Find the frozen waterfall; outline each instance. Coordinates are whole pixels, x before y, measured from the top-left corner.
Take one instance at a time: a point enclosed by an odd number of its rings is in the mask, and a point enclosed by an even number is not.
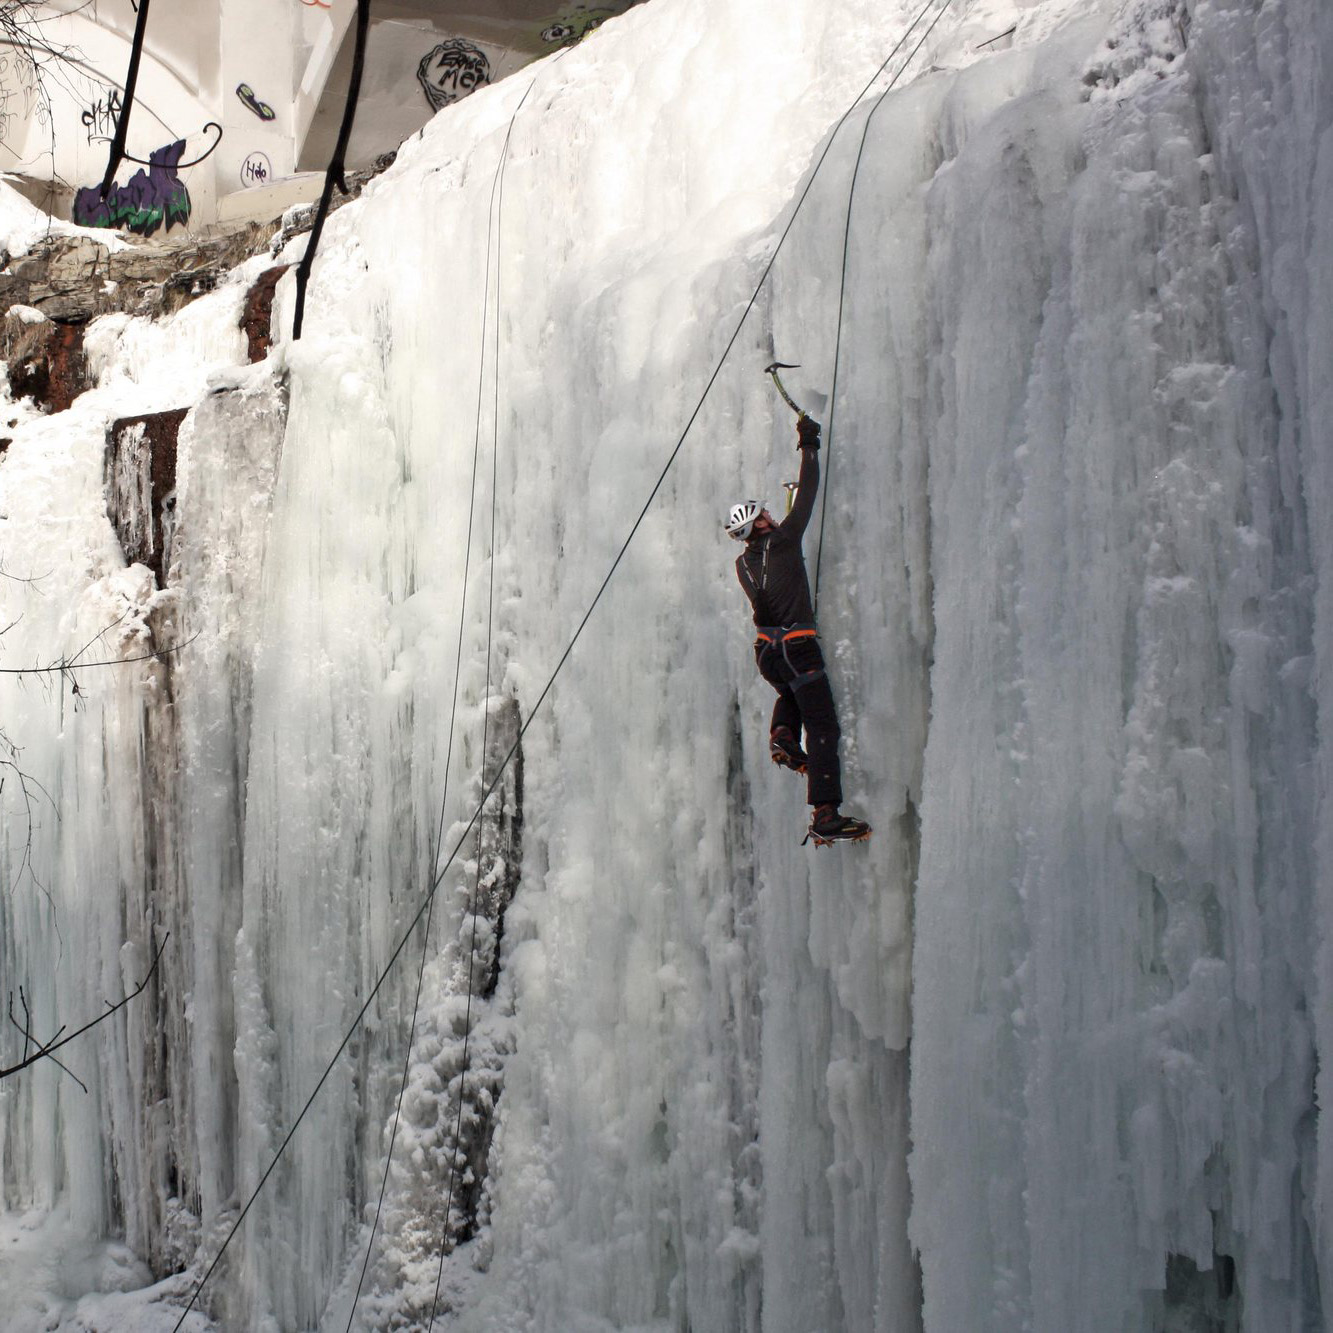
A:
[[[537,703],[686,425],[841,114],[921,11],[921,0],[651,0],[574,47],[440,113],[324,232],[299,343],[290,341],[293,275],[278,283],[272,354],[250,366],[238,321],[247,289],[304,236],[163,320],[107,315],[86,331],[96,385],[59,414],[7,399],[0,486],[0,669],[0,697],[0,968],[43,1039],[132,991],[171,932],[146,992],[60,1054],[0,1081],[0,1322],[15,1329],[171,1329],[321,1078],[328,1076],[187,1320],[192,1329],[426,1328],[447,1233],[435,1326],[473,1330],[799,1333],[1322,1329],[1333,1306],[1333,1131],[1322,1117],[1333,1031],[1333,18],[1326,0],[954,0],[918,51],[915,36],[833,140],[764,289],[627,552],[540,708]],[[808,402],[827,397],[827,426],[819,620],[841,714],[847,804],[876,826],[866,846],[803,849],[802,785],[767,762],[767,710],[722,509],[795,477],[794,421],[761,372],[777,356]],[[181,408],[171,504],[151,515],[147,428],[110,424]],[[2,185],[9,255],[38,224]],[[365,1284],[356,1296],[392,1133],[394,1148]],[[411,925],[454,845],[426,930]],[[10,1025],[0,1066],[24,1055]]]

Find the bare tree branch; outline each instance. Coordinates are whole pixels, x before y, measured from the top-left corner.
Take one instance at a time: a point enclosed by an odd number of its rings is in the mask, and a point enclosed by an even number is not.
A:
[[[7,778],[4,770],[9,770],[17,781],[26,819],[26,834],[22,855],[10,883],[10,890],[15,889],[26,872],[50,904],[54,906],[49,891],[33,870],[32,857],[35,819],[34,804],[34,790],[45,798],[59,820],[59,812],[49,792],[40,782],[16,763],[19,749],[0,728],[0,749],[9,757],[0,757],[0,794],[3,794]]]
[[[24,1056],[26,1061],[29,1048],[35,1039],[31,1033],[31,1017],[29,1007],[22,987],[20,987],[19,994],[24,1013],[24,1023],[20,1025],[15,1018],[13,1011],[13,998],[11,993],[9,1004],[9,1017],[12,1024],[20,1029],[24,1035]],[[71,1077],[87,1093],[89,1088],[65,1064],[51,1055],[50,1057],[56,1065]],[[48,1052],[55,1047],[52,1045],[64,1030],[63,1024],[47,1045]],[[40,1052],[32,1058],[34,1061],[42,1056]]]
[[[71,658],[65,658],[46,666],[35,666],[27,668],[0,668],[0,674],[27,675],[67,674],[76,669],[84,669],[116,666],[150,660],[158,660],[180,651],[200,635],[198,631],[190,638],[162,649],[131,657],[88,662],[76,661],[77,657],[91,646],[91,642]]]
[[[102,1013],[67,1035],[62,1035],[65,1031],[65,1024],[44,1043],[38,1041],[31,1029],[31,1014],[23,988],[19,987],[19,996],[24,1015],[22,1024],[15,1016],[12,991],[9,1000],[9,1020],[24,1036],[23,1058],[17,1064],[0,1068],[0,1081],[43,1059],[49,1058],[79,1083],[86,1093],[88,1088],[62,1063],[54,1058],[53,1053],[124,1008],[144,991],[156,971],[171,932],[167,932],[158,946],[150,968],[136,988]]]

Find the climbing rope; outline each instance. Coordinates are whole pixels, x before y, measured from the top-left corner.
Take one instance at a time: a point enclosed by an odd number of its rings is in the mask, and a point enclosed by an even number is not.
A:
[[[355,116],[364,64],[371,0],[358,0],[353,64],[343,116],[333,155],[327,170],[310,237],[296,273],[296,298],[292,338],[299,341],[302,329],[306,289],[330,204],[334,185],[345,196],[349,193],[345,179],[345,157]]]
[[[491,506],[490,524],[491,544],[488,578],[488,601],[485,690],[483,695],[482,780],[484,785],[489,744],[489,701],[491,680],[494,613],[498,476],[498,430],[500,399],[500,318],[502,306],[501,261],[502,257],[504,181],[509,141],[507,133],[499,170],[499,195],[496,218],[498,237],[496,267],[496,305],[493,388]],[[433,1330],[443,1276],[445,1256],[455,1247],[448,1247],[448,1229],[453,1200],[462,1135],[462,1122],[472,1021],[473,982],[481,885],[482,824],[478,821],[477,830],[463,1047],[460,1064],[458,1104],[446,1202],[441,1222],[440,1253],[427,1333]],[[531,83],[522,100],[531,90]],[[508,129],[512,133],[512,118]]]
[[[745,326],[843,125],[888,67],[906,40],[906,34],[893,48],[836,123],[805,184],[745,306],[681,432],[599,586],[504,757],[483,789],[469,820],[453,844],[446,860],[437,870],[429,888],[303,1106],[192,1294],[173,1331],[179,1330],[231,1242],[368,1012],[423,917],[428,913],[438,888],[481,818],[489,800],[517,754],[528,731],[539,714],[654,503]],[[936,3],[947,9],[953,0],[927,0],[907,35]]]
[[[502,191],[502,180],[514,124],[535,83],[532,79],[511,116],[492,184],[487,237],[469,509],[456,652],[455,671],[444,772],[444,785],[435,835],[431,843],[431,868],[434,875],[442,840],[455,728],[470,569],[482,414],[486,341],[489,319],[492,244],[499,225],[496,216],[497,189]],[[433,916],[433,899],[427,911],[407,1048],[375,1215],[357,1287],[350,1306],[347,1328],[350,1332],[371,1259],[381,1217],[411,1064]],[[493,438],[492,510],[491,521],[491,593],[487,624],[487,674],[484,698],[489,699],[493,607],[495,506],[495,470]],[[471,1004],[472,961],[475,951],[477,894],[474,888],[472,951],[469,956],[468,1005],[462,1062],[465,1075],[467,1064],[467,1041]],[[499,263],[497,254],[496,275],[496,421],[498,416]],[[485,764],[490,709],[483,705],[482,756]],[[454,1170],[451,1162],[449,1193],[452,1200]],[[478,825],[478,880],[481,829]],[[454,1161],[458,1155],[456,1134]]]
[[[99,192],[99,198],[105,201],[124,153],[129,120],[134,99],[140,61],[144,42],[149,5],[149,0],[140,0],[137,15],[125,85],[125,94],[109,153],[108,164]]]
[[[826,527],[825,520],[829,493],[831,488],[834,434],[841,346],[846,296],[851,225],[856,188],[871,122],[880,107],[903,73],[908,68],[947,10],[950,0],[945,0],[943,5],[897,72],[882,91],[867,114],[860,139],[849,190],[842,247],[841,270],[833,375],[830,393],[823,490],[821,500],[819,541],[817,545],[812,607],[817,617],[820,573]],[[906,31],[889,59],[893,58],[905,43],[917,25],[937,0],[928,0]]]
[[[459,679],[463,670],[463,638],[468,609],[468,576],[472,566],[472,532],[477,492],[477,466],[481,444],[481,399],[485,382],[485,346],[491,308],[491,253],[496,231],[496,192],[501,186],[514,125],[537,80],[532,79],[509,120],[509,126],[492,181],[485,263],[485,283],[481,300],[481,353],[477,370],[477,406],[472,438],[472,481],[468,504],[468,533],[463,564],[463,597],[459,609],[459,634],[453,667],[453,696],[449,710],[449,735],[444,758],[444,790],[440,798],[440,816],[431,845],[431,874],[435,873],[441,843],[444,839],[444,815],[449,799],[449,770],[453,754],[453,736],[459,712]],[[433,899],[425,917],[425,928],[421,942],[421,961],[417,967],[416,992],[412,1002],[412,1021],[408,1031],[408,1047],[403,1059],[403,1074],[393,1115],[393,1128],[389,1134],[389,1147],[384,1159],[384,1175],[380,1182],[380,1195],[375,1206],[375,1219],[372,1223],[361,1272],[347,1317],[347,1329],[351,1330],[371,1260],[389,1181],[389,1174],[403,1110],[403,1099],[407,1091],[409,1073],[412,1067],[412,1049],[416,1042],[417,1015],[420,1011],[421,991],[425,974],[425,965],[431,944],[431,923],[436,912]],[[491,516],[491,584],[495,584],[495,466],[492,460]],[[484,697],[491,695],[491,654],[492,622],[495,615],[493,592],[487,618],[487,686]],[[499,385],[499,258],[496,262],[496,378]],[[484,705],[481,729],[481,751],[484,765],[487,749],[487,731],[491,715]],[[468,1019],[472,1013],[472,957],[468,956]],[[476,905],[473,905],[472,948],[476,950]],[[468,1050],[467,1033],[465,1029],[463,1049],[463,1067],[467,1070]],[[449,1198],[453,1196],[453,1165],[449,1170]],[[480,857],[481,825],[476,834]],[[460,1093],[459,1114],[464,1113]],[[496,409],[499,413],[499,387]],[[435,1291],[439,1295],[439,1281]]]

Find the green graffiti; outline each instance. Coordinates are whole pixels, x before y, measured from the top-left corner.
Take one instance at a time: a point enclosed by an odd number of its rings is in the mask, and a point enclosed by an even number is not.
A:
[[[555,15],[544,21],[540,33],[540,39],[547,48],[559,48],[577,44],[609,18],[619,15],[642,0],[619,0],[619,2],[604,5],[568,4]]]
[[[152,235],[165,223],[166,228],[187,223],[191,214],[191,202],[187,188],[175,173],[184,149],[184,139],[152,152],[148,172],[138,171],[126,184],[114,186],[103,200],[98,186],[85,187],[77,192],[72,209],[73,219],[78,225],[128,230],[146,237]]]

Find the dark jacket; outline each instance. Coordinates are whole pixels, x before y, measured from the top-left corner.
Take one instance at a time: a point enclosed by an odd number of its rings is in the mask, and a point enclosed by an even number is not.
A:
[[[819,481],[818,447],[803,447],[796,500],[789,515],[770,533],[750,536],[736,564],[739,580],[751,603],[756,626],[788,626],[814,623],[814,614],[801,546],[804,533],[813,512]]]

